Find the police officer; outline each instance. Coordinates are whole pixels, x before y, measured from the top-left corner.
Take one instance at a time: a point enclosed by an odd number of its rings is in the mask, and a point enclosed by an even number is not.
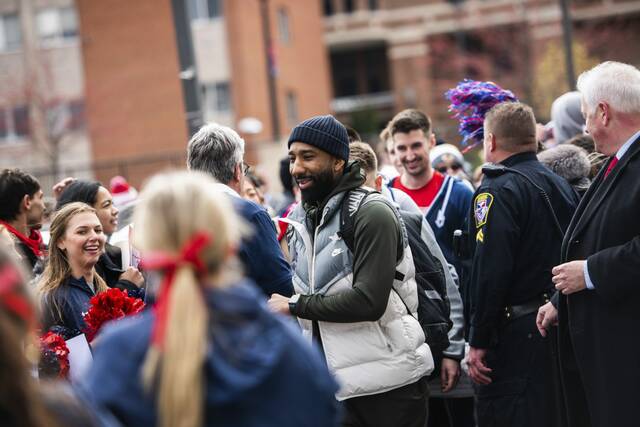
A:
[[[489,111],[484,122],[484,155],[489,164],[483,168],[486,177],[474,195],[469,226],[472,260],[470,287],[469,374],[477,386],[477,406],[478,426],[555,426],[557,421],[550,340],[542,338],[537,331],[535,322],[537,309],[547,301],[553,290],[551,270],[559,261],[562,236],[577,205],[577,196],[568,183],[539,163],[536,156],[535,119],[531,108],[522,103],[501,103]]]

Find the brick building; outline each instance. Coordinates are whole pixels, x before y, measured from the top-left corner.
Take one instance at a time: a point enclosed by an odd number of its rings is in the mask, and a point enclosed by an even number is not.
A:
[[[360,124],[359,129],[370,133],[371,139],[393,114],[402,108],[415,107],[426,111],[432,116],[438,134],[452,142],[458,142],[455,122],[449,118],[444,92],[465,77],[482,80],[491,80],[515,92],[519,98],[533,105],[540,120],[548,120],[550,102],[568,89],[565,80],[560,6],[556,0],[479,0],[457,1],[433,0],[322,0],[325,17],[325,41],[330,54],[334,98],[331,106],[344,121]],[[577,73],[603,60],[617,60],[640,66],[640,33],[634,29],[640,28],[640,0],[574,0],[571,4]]]
[[[200,0],[174,1],[140,0],[110,0],[104,1],[78,0],[78,11],[82,25],[88,123],[93,143],[95,163],[104,165],[95,171],[102,178],[122,172],[136,183],[153,172],[168,165],[183,166],[186,143],[191,131],[205,121],[215,121],[242,130],[241,119],[258,119],[263,129],[242,133],[247,143],[247,159],[253,163],[264,163],[286,155],[281,140],[297,122],[309,116],[328,112],[330,103],[329,67],[326,52],[322,47],[323,30],[320,4],[290,0]],[[270,21],[271,59],[268,63],[263,34],[265,10]],[[181,33],[181,14],[185,17],[188,34]],[[273,77],[273,102],[270,93],[268,69]],[[277,117],[272,116],[274,103]],[[185,98],[185,90],[192,98]]]

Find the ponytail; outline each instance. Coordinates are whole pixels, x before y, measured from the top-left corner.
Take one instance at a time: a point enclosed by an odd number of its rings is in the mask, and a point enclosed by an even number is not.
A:
[[[223,274],[228,272],[225,267],[248,230],[241,218],[234,214],[231,202],[226,194],[211,190],[215,182],[211,177],[199,172],[178,172],[155,176],[146,186],[136,207],[134,221],[137,225],[134,241],[142,253],[142,266],[148,272],[157,271],[161,280],[156,292],[155,316],[149,347],[141,371],[142,384],[147,393],[154,397],[159,426],[198,427],[205,423],[206,378],[204,368],[210,341],[209,321],[212,315],[203,294],[204,288],[222,288],[231,281]]]
[[[159,427],[197,427],[202,425],[203,415],[202,405],[204,390],[203,365],[207,348],[207,336],[208,312],[202,297],[202,291],[192,267],[181,267],[176,271],[173,285],[169,291],[168,315],[162,352],[155,344],[149,348],[143,367],[143,381],[147,391],[157,386],[157,406],[159,413]]]

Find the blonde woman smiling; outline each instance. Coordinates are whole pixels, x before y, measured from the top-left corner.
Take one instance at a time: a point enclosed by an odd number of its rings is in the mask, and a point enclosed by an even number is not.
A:
[[[66,337],[77,335],[85,326],[82,314],[87,311],[92,296],[107,289],[106,282],[95,273],[95,266],[103,252],[106,239],[100,222],[93,208],[83,203],[75,202],[64,206],[53,219],[50,230],[49,260],[38,286],[42,305],[43,329],[47,330],[53,326],[67,327]]]

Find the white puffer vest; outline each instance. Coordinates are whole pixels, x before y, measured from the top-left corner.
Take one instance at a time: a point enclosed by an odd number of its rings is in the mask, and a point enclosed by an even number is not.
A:
[[[340,400],[361,396],[381,393],[410,384],[431,373],[434,367],[433,359],[417,317],[416,311],[418,304],[414,264],[403,224],[397,212],[403,231],[403,255],[395,269],[405,277],[402,281],[395,280],[385,311],[381,318],[374,322],[338,323],[319,321],[318,325],[325,355],[329,367],[342,385],[336,397]],[[331,295],[351,288],[353,280],[353,256],[338,232],[340,228],[340,209],[345,193],[340,193],[330,199],[323,210],[321,221],[314,231],[313,241],[306,226],[305,212],[299,204],[286,220],[292,226],[287,236],[294,272],[293,282],[296,293]],[[310,339],[312,334],[312,321],[299,319],[305,335]],[[371,203],[378,195],[370,195],[364,203]],[[405,305],[413,312],[408,314]],[[390,248],[380,248],[380,250],[395,250]]]

